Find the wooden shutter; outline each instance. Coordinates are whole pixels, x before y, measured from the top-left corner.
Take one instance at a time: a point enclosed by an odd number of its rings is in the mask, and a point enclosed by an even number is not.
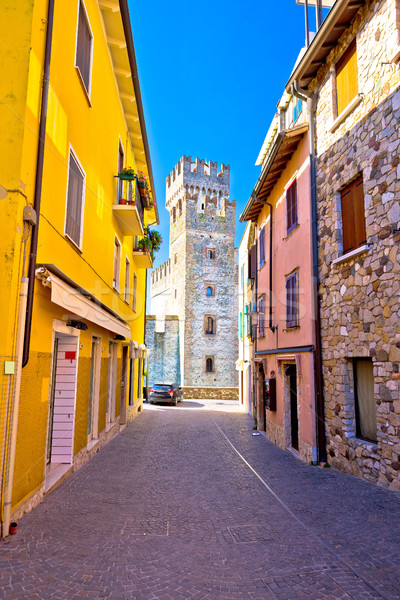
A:
[[[73,156],[70,153],[67,205],[66,228],[66,233],[78,246],[80,244],[82,209],[83,187],[84,178]]]
[[[353,42],[341,58],[336,65],[336,82],[337,106],[338,116],[344,110],[351,101],[358,93],[358,71],[357,62],[356,39]]]
[[[265,227],[263,227],[260,232],[259,241],[259,263],[261,267],[264,264],[265,260]]]
[[[76,64],[79,69],[87,91],[89,91],[91,59],[91,48],[92,38],[82,3],[80,3],[79,10],[78,32],[77,47]]]
[[[296,273],[286,279],[286,302],[287,322],[286,324],[288,328],[292,327],[296,327],[298,324],[297,287],[297,282],[298,274]]]
[[[287,233],[290,233],[297,225],[297,180],[294,180],[290,187],[288,188],[286,193],[287,209]]]
[[[349,252],[366,243],[365,211],[364,210],[363,178],[359,177],[344,189],[341,194],[342,223],[343,241],[343,254]]]
[[[250,278],[253,279],[256,277],[257,268],[256,255],[256,245],[251,246],[250,255]]]

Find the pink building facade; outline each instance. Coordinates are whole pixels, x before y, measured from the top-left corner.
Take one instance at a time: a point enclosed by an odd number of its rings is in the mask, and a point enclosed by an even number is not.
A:
[[[272,123],[258,160],[262,170],[251,197],[241,217],[241,221],[251,221],[256,224],[257,242],[249,252],[249,274],[248,285],[252,290],[252,302],[247,311],[252,324],[253,352],[252,368],[255,385],[255,415],[258,430],[265,431],[267,438],[279,446],[288,449],[306,462],[318,460],[315,391],[315,358],[311,213],[309,135],[305,116],[306,108],[296,99],[287,95],[282,99],[278,114]]]

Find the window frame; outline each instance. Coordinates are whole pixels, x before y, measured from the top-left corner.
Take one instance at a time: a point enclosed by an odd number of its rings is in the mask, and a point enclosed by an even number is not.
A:
[[[258,336],[260,337],[264,337],[265,335],[265,296],[262,296],[258,301]]]
[[[377,444],[377,436],[373,439],[364,436],[361,431],[362,427],[360,412],[360,404],[358,388],[357,363],[360,362],[367,362],[371,364],[372,370],[372,377],[373,375],[373,362],[371,358],[367,357],[353,357],[352,361],[353,373],[354,395],[354,403],[355,425],[355,433],[357,438],[365,441],[369,443]],[[375,412],[376,434],[377,432],[376,405],[376,400],[375,402]],[[372,387],[373,397],[374,395],[373,389]]]
[[[121,276],[120,270],[121,256],[122,246],[120,241],[117,235],[115,233],[114,240],[114,253],[113,276],[113,289],[120,293],[120,274]],[[119,249],[117,252],[117,258],[116,255],[116,250],[117,246]],[[115,259],[118,258],[118,261]]]
[[[206,284],[205,293],[206,297],[209,298],[215,297],[215,285],[213,284]],[[210,294],[208,294],[208,289],[212,290]]]
[[[208,373],[215,373],[214,357],[212,356],[206,356],[206,361],[205,372]],[[211,362],[211,369],[208,369],[209,361]]]
[[[215,335],[216,333],[216,319],[214,316],[210,315],[206,315],[204,316],[205,320],[204,325],[205,334],[208,335]]]
[[[131,264],[128,257],[126,255],[125,260],[125,278],[124,295],[124,299],[129,305],[130,285],[130,280]]]
[[[298,223],[298,210],[297,201],[298,197],[297,190],[297,177],[291,183],[286,190],[286,234],[288,235],[297,227]]]
[[[70,143],[69,148],[68,170],[67,175],[66,202],[64,224],[64,235],[82,252],[83,231],[85,198],[86,182],[86,174],[71,144]],[[79,235],[79,243],[67,232],[67,223],[69,199],[71,160],[72,158],[82,175],[82,184],[81,207],[80,221],[79,226],[80,230]]]
[[[79,0],[78,3],[77,24],[76,31],[75,64],[75,68],[77,71],[87,96],[90,101],[91,94],[92,78],[93,62],[93,57],[94,37],[84,0]],[[85,79],[77,62],[78,54],[79,27],[80,19],[80,11],[81,7],[83,8],[84,16],[89,33],[91,38],[90,49],[89,69],[88,88],[86,85]]]
[[[211,247],[207,247],[206,250],[206,259],[209,260],[216,260],[216,249]],[[211,253],[211,256],[209,256],[209,253]]]
[[[137,275],[134,271],[133,276],[133,284],[132,303],[132,309],[135,313],[137,309]]]
[[[291,329],[299,327],[299,271],[295,271],[290,275],[286,277],[286,282],[285,286],[286,292],[286,329]],[[293,300],[293,290],[294,292],[294,303]],[[291,283],[294,282],[294,285]]]

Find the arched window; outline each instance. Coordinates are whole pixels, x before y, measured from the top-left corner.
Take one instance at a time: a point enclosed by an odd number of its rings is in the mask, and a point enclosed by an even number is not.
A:
[[[211,248],[208,248],[206,252],[207,259],[215,259],[216,257],[216,250]]]
[[[206,287],[206,296],[209,297],[213,297],[214,295],[214,286],[209,285],[209,286]]]
[[[213,359],[212,357],[208,357],[206,360],[206,371],[207,373],[211,373],[214,372],[214,368]]]
[[[178,204],[178,216],[181,216],[182,214],[182,201],[183,200],[179,199]]]
[[[176,207],[173,207],[172,212],[172,220],[174,224],[176,221]]]
[[[215,321],[213,317],[207,316],[205,319],[205,333],[210,335],[215,333]]]

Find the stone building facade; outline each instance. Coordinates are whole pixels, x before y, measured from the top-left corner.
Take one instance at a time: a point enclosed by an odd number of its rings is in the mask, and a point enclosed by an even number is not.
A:
[[[347,472],[400,491],[400,309],[400,146],[399,131],[400,109],[400,32],[399,3],[394,0],[368,0],[360,4],[348,25],[341,32],[322,65],[312,76],[311,68],[300,66],[292,77],[309,81],[307,88],[315,97],[317,200],[321,322],[327,445],[329,462]],[[344,110],[338,110],[337,97],[338,71],[351,47],[356,66],[354,79],[357,93]],[[349,192],[361,196],[361,210],[357,208],[349,220],[346,196]],[[351,250],[346,242],[349,230],[365,227],[364,233],[355,232],[356,244]],[[351,5],[340,0],[328,26],[335,27],[335,14]]]
[[[234,245],[236,201],[229,201],[230,166],[221,165],[220,172],[216,163],[196,159],[193,163],[190,157],[183,156],[167,178],[166,185],[166,207],[170,214],[170,258],[153,272],[151,278],[151,314],[155,316],[155,327],[168,315],[177,315],[179,322],[179,338],[180,382],[186,397],[216,397],[220,396],[237,398],[238,390],[236,365],[237,355],[237,252]],[[165,320],[166,332],[171,323]],[[151,366],[148,371],[152,383]]]

